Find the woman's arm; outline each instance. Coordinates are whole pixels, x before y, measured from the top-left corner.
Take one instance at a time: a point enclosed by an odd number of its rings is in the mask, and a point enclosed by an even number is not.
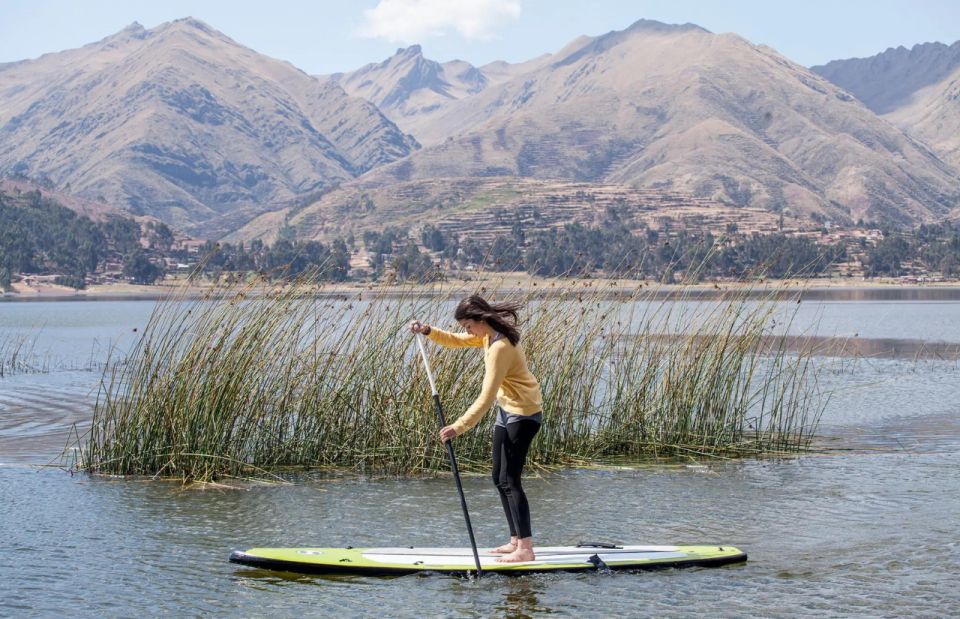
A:
[[[411,332],[424,335],[436,343],[443,346],[452,348],[467,347],[482,347],[484,344],[484,339],[467,333],[459,334],[448,332],[417,320],[413,320],[409,325]]]
[[[475,426],[493,403],[509,368],[510,354],[506,345],[501,344],[493,346],[485,360],[485,370],[482,388],[479,396],[463,415],[458,418],[451,426],[458,435]]]
[[[426,334],[430,340],[442,346],[451,348],[472,347],[481,347],[485,344],[483,338],[466,333],[451,333],[435,327],[427,326],[428,330]]]

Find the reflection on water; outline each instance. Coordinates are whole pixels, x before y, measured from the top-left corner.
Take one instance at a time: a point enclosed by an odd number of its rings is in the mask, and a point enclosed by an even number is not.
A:
[[[539,595],[543,593],[544,588],[535,579],[505,577],[511,582],[504,583],[504,593],[502,602],[494,607],[503,616],[514,617],[524,619],[553,613],[551,608],[543,606],[540,602]]]
[[[960,286],[942,287],[930,286],[926,287],[910,286],[885,287],[881,286],[855,287],[804,287],[799,286],[772,291],[759,288],[746,291],[746,295],[752,299],[774,299],[784,301],[795,301],[812,302],[816,301],[839,302],[910,301],[960,301]],[[725,298],[744,293],[736,288],[721,286],[713,288],[654,290],[651,298],[658,300],[666,299],[671,300],[711,300]]]
[[[951,616],[960,606],[955,574],[960,573],[960,395],[960,302],[914,303],[873,299],[876,303],[801,304],[803,325],[817,325],[813,339],[789,338],[789,347],[813,346],[821,387],[832,395],[821,421],[825,454],[804,457],[559,471],[526,481],[538,544],[569,544],[585,538],[624,543],[716,543],[737,545],[751,555],[748,564],[719,569],[670,570],[637,574],[548,574],[463,580],[433,574],[388,578],[298,575],[240,568],[226,561],[231,550],[257,546],[468,545],[451,479],[371,479],[304,475],[287,485],[250,485],[241,490],[184,490],[172,483],[70,476],[56,469],[25,466],[46,463],[59,453],[74,422],[84,431],[100,378],[98,372],[60,371],[0,378],[0,583],[0,616],[55,615],[126,616],[147,608],[156,615],[390,616],[538,617],[547,615],[597,617],[620,616],[709,617]],[[87,360],[94,340],[128,345],[149,314],[151,303],[7,304],[0,308],[0,330],[33,336],[54,355]],[[500,543],[506,533],[499,501],[486,475],[465,477],[464,484],[479,544]]]
[[[0,463],[25,462],[43,465],[57,459],[67,445],[76,441],[77,432],[82,434],[89,426],[100,378],[98,372],[70,371],[39,375],[18,374],[0,379]]]
[[[880,338],[809,336],[788,336],[784,338],[767,336],[764,340],[768,349],[777,348],[783,345],[787,351],[800,351],[821,357],[882,358],[917,360],[921,359],[960,360],[960,343],[936,342],[914,339]]]
[[[774,354],[778,351],[799,352],[817,357],[868,358],[956,360],[960,359],[960,343],[930,341],[913,339],[884,338],[836,337],[811,335],[766,335],[760,337],[758,348],[763,353]],[[646,334],[640,337],[668,344],[676,341],[699,340],[697,336]]]
[[[932,287],[866,287],[836,288],[813,288],[802,291],[801,298],[805,301],[850,301],[854,302],[873,301],[960,301],[960,287]]]
[[[841,435],[836,435],[834,428],[824,429],[814,449],[850,451],[854,452],[870,451],[881,452],[899,451],[912,454],[925,453],[948,453],[960,450],[960,411],[947,414],[912,417],[904,416],[889,420],[879,420],[870,424],[844,427]]]

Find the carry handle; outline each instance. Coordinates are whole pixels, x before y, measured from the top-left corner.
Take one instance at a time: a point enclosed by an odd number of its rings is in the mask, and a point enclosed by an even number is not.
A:
[[[580,541],[577,545],[578,548],[593,548],[616,549],[622,549],[623,547],[612,543],[604,542],[594,542],[592,541],[588,542]]]

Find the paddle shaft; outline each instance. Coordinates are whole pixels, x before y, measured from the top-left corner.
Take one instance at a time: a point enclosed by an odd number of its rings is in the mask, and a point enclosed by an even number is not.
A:
[[[453,447],[451,440],[444,441],[458,493],[476,565],[478,577],[482,575],[482,571],[478,551],[459,472]],[[416,339],[427,374],[431,389],[437,419],[440,429],[446,426],[441,403],[424,345],[422,334],[418,334]]]

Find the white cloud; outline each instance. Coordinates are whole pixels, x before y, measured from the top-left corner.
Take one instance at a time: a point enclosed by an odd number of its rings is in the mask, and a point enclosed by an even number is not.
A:
[[[520,0],[380,0],[376,7],[364,11],[365,23],[359,32],[361,36],[386,39],[392,42],[405,43],[415,43],[431,37],[443,36],[452,30],[467,39],[484,39],[492,37],[494,27],[499,24],[520,17]]]

